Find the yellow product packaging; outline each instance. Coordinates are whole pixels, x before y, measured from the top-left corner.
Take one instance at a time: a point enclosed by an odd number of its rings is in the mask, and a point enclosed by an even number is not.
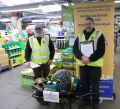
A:
[[[5,53],[5,49],[4,48],[0,48],[0,54],[4,54]]]
[[[6,62],[7,61],[9,60],[8,55],[9,54],[2,54],[2,60]]]

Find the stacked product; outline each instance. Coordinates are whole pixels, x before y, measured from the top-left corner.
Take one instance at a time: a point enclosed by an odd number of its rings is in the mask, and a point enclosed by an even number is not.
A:
[[[57,69],[62,69],[63,65],[62,60],[61,53],[55,53],[54,60],[53,60],[55,64]]]
[[[57,72],[53,75],[51,76],[53,77],[48,78],[45,86],[44,90],[49,91],[56,91],[61,93],[64,92],[68,92],[75,91],[77,87],[78,79],[79,78],[73,77],[71,76],[70,71],[66,70],[62,69],[64,70],[60,70],[56,71]]]
[[[9,67],[9,63],[8,54],[5,53],[5,49],[4,48],[0,48],[0,70],[4,69]]]
[[[62,56],[63,64],[63,68],[67,70],[70,70],[73,77],[75,75],[74,72],[75,74],[76,65],[74,61],[74,56],[72,52],[72,48],[70,47],[68,48],[67,48],[63,50],[62,51]]]
[[[24,69],[24,70],[20,72],[21,84],[23,86],[29,86],[27,87],[32,86],[33,83],[34,85],[34,74],[32,69],[30,68],[26,69]]]
[[[19,57],[17,56],[21,55],[20,51],[20,47],[18,45],[12,44],[6,44],[8,55],[9,53],[10,58]]]
[[[56,48],[60,49],[64,49],[68,46],[69,42],[67,39],[57,39],[56,42]]]

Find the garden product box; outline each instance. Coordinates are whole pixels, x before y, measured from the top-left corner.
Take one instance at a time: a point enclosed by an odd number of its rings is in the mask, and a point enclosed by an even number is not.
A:
[[[63,65],[62,60],[62,58],[57,59],[55,60],[56,68],[58,69],[62,69]]]
[[[30,68],[26,69],[24,69],[24,70],[20,72],[21,85],[24,86],[28,87],[32,86],[33,83],[34,85],[34,74],[32,69]]]
[[[63,69],[70,70],[74,70],[74,63],[72,62],[63,62]]]
[[[30,87],[35,83],[34,80],[30,79],[22,78],[21,76],[21,85],[24,87]]]
[[[62,53],[62,58],[65,63],[66,61],[69,62],[73,62],[74,61],[74,57],[72,53],[69,53],[65,52],[67,53]]]
[[[9,62],[2,62],[0,65],[0,69],[2,69],[9,66]]]
[[[9,60],[8,55],[9,54],[2,54],[2,60],[5,62]]]
[[[34,74],[32,69],[30,68],[26,68],[28,69],[24,69],[24,70],[20,72],[20,76],[21,74],[24,78],[24,76],[29,76],[30,78],[30,76],[34,77]]]

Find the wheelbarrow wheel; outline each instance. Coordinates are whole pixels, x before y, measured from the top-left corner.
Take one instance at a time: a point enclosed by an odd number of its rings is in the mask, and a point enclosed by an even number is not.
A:
[[[44,100],[40,98],[36,98],[39,103],[43,105],[48,105],[49,103],[50,102],[44,101]]]

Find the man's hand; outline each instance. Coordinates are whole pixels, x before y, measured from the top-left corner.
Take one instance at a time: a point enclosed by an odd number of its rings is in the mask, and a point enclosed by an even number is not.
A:
[[[84,56],[82,56],[82,61],[84,64],[88,64],[90,61],[88,57]]]
[[[49,60],[48,63],[50,65],[54,62],[51,60]]]
[[[27,67],[30,67],[30,62],[26,62],[24,65]]]

